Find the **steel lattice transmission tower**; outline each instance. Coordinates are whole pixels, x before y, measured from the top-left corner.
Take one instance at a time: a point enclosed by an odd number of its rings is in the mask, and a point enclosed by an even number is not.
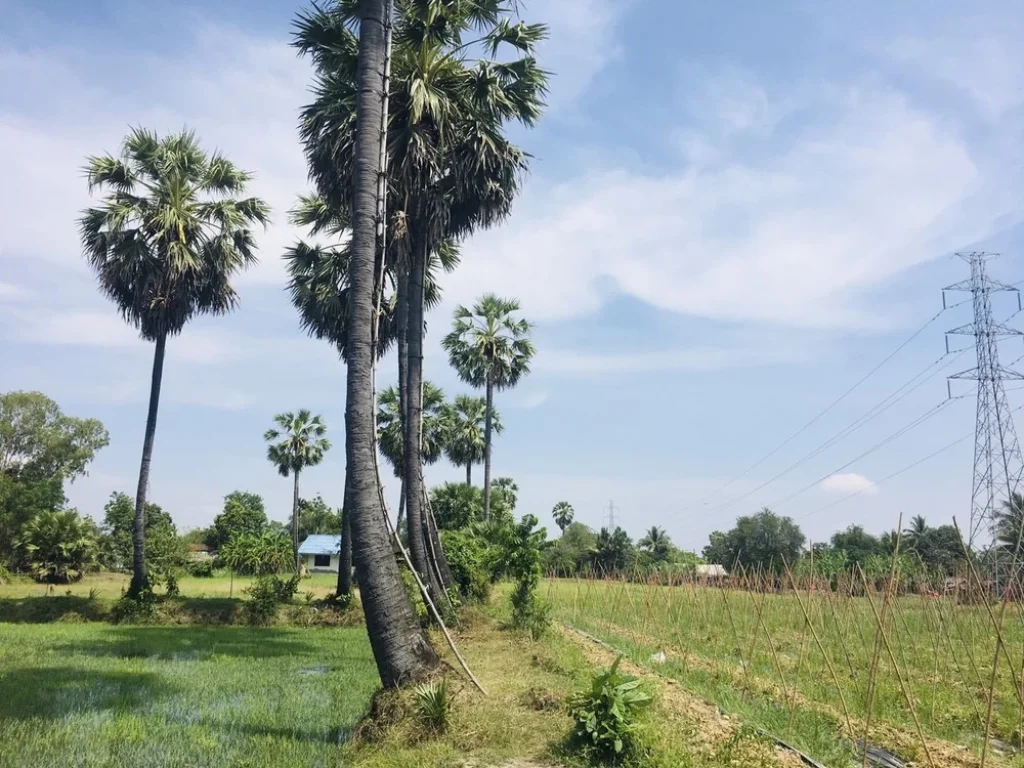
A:
[[[947,332],[947,353],[949,349],[948,335],[969,335],[975,338],[976,366],[949,377],[953,380],[974,380],[978,381],[974,462],[969,538],[970,545],[992,528],[1001,505],[1018,491],[1024,472],[1024,462],[1003,384],[1004,380],[1024,380],[1024,375],[1004,367],[999,363],[998,342],[1003,339],[1024,335],[1019,331],[995,321],[992,314],[991,293],[1009,291],[1017,294],[1018,310],[1022,307],[1019,289],[989,278],[985,265],[995,254],[980,252],[956,254],[971,266],[971,278],[943,288],[943,303],[946,307],[945,291],[968,291],[972,293],[974,321]]]

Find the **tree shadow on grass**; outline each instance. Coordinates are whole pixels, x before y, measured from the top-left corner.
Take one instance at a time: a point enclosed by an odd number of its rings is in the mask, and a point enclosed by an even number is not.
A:
[[[86,597],[62,595],[58,596],[48,596],[0,599],[0,622],[15,623],[47,623],[70,619],[92,621],[102,621],[109,618],[110,602],[105,600],[97,600]]]
[[[111,672],[81,669],[76,667],[61,666],[57,667],[37,667],[8,670],[0,674],[0,720],[40,718],[59,719],[78,712],[109,710],[133,711],[177,690],[159,675],[143,672]]]
[[[215,655],[250,658],[269,658],[304,655],[315,651],[314,647],[297,638],[295,634],[271,628],[256,628],[232,626],[180,626],[164,627],[142,626],[118,626],[93,639],[62,644],[55,649],[63,653],[78,653],[92,656],[163,659],[181,661],[209,659]]]

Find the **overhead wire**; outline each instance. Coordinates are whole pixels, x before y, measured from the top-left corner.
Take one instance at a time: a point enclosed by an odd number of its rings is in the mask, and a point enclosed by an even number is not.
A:
[[[741,472],[703,498],[677,511],[678,515],[713,498],[758,467],[816,423],[859,387],[905,348],[947,311],[972,300],[968,298],[944,307],[921,326],[861,378],[795,432]]]

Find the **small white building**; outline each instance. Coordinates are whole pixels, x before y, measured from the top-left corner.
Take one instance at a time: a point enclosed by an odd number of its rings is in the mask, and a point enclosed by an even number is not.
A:
[[[311,535],[300,544],[298,552],[302,559],[302,563],[307,572],[332,572],[336,574],[339,570],[341,537],[337,535]]]

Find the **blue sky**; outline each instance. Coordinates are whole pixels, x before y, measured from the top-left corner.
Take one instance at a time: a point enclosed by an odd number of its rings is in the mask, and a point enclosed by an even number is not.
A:
[[[519,297],[537,328],[535,373],[498,401],[507,430],[494,447],[495,472],[519,481],[520,508],[546,520],[555,501],[569,499],[582,521],[598,526],[612,498],[620,522],[634,535],[657,523],[688,549],[704,546],[709,532],[767,504],[795,518],[814,540],[854,521],[876,531],[895,526],[898,515],[924,514],[936,523],[969,516],[972,439],[890,480],[879,481],[972,431],[975,413],[970,395],[945,405],[918,427],[862,459],[850,461],[944,401],[946,374],[972,366],[972,354],[944,356],[943,332],[968,320],[966,304],[947,311],[836,407],[748,473],[741,474],[825,408],[941,309],[940,288],[968,276],[955,250],[982,248],[1004,253],[992,268],[1006,283],[1023,280],[1021,215],[1024,108],[1024,13],[1013,3],[978,4],[795,2],[718,4],[656,0],[533,0],[524,16],[552,25],[541,63],[555,73],[548,113],[538,128],[516,137],[537,158],[511,221],[466,243],[464,264],[444,282],[445,303],[428,317],[427,375],[450,395],[467,390],[448,368],[438,342],[454,307],[488,290]],[[307,99],[308,67],[287,47],[290,21],[299,5],[285,2],[153,3],[0,0],[0,331],[0,390],[40,388],[73,414],[103,419],[112,443],[69,492],[73,505],[96,517],[111,490],[134,490],[152,354],[95,290],[76,241],[75,218],[89,200],[79,169],[87,154],[114,150],[130,124],[168,131],[186,125],[257,175],[252,189],[272,203],[277,222],[260,238],[262,264],[239,281],[241,308],[229,318],[197,321],[169,345],[150,494],[185,527],[209,523],[225,494],[239,487],[264,494],[272,517],[287,517],[290,487],[267,463],[261,436],[276,412],[306,407],[324,415],[337,445],[324,464],[306,474],[303,491],[340,505],[343,477],[344,371],[330,348],[303,337],[285,294],[281,252],[298,235],[284,223],[285,212],[308,185],[295,130],[297,108]],[[759,490],[924,370],[930,377],[877,418]],[[429,470],[430,483],[460,478],[461,471],[442,462]],[[1005,296],[996,313],[1009,316],[1017,302]],[[1024,352],[1009,342],[1006,361]],[[389,360],[380,379],[395,376]]]

